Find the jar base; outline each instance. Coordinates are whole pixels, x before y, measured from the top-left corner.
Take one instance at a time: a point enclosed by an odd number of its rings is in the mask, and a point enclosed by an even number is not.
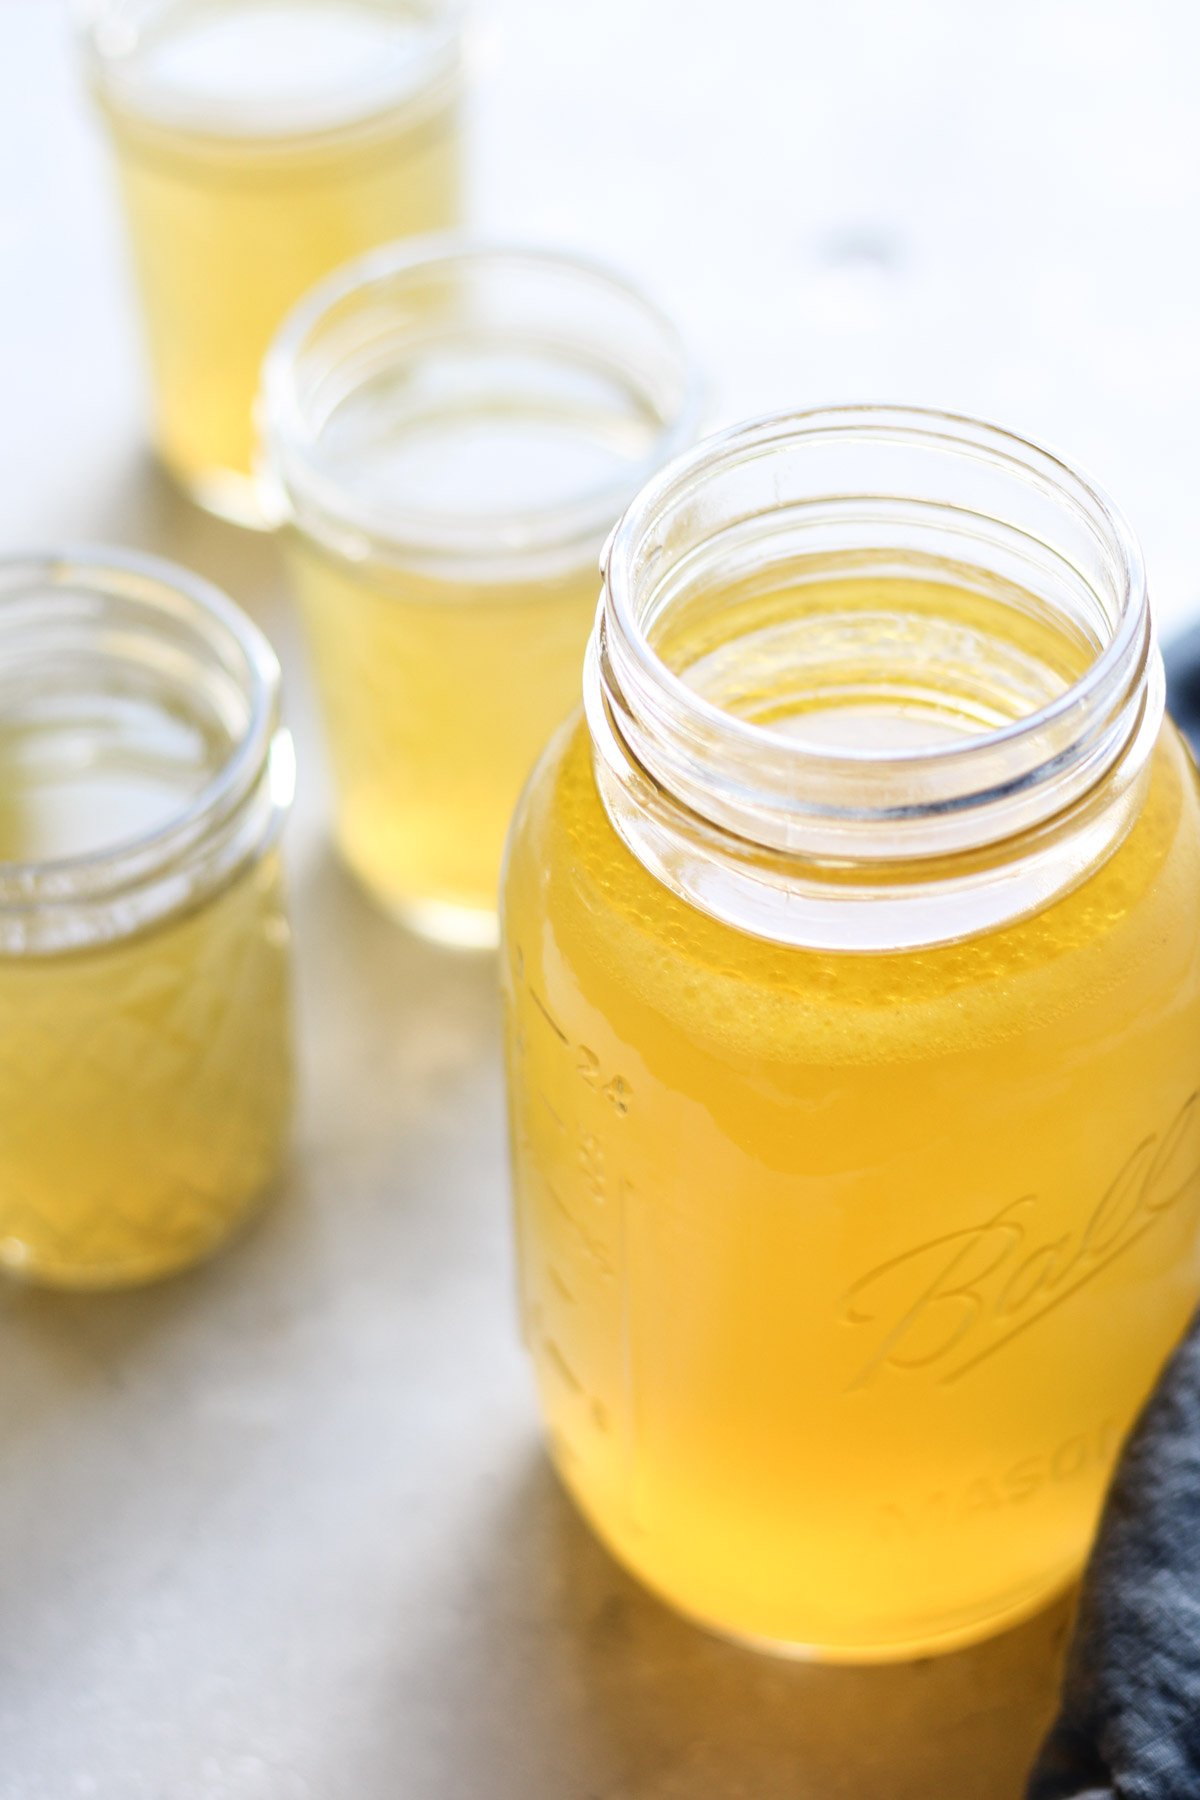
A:
[[[837,1641],[779,1638],[739,1629],[690,1606],[645,1573],[610,1534],[603,1530],[556,1463],[550,1459],[568,1496],[597,1539],[619,1565],[651,1595],[691,1625],[740,1648],[783,1661],[839,1665],[870,1665],[912,1662],[938,1655],[957,1652],[1005,1632],[1046,1609],[1074,1586],[1083,1565],[1084,1551],[1067,1566],[1006,1596],[985,1610],[960,1618],[940,1629],[930,1629],[884,1641]]]
[[[499,922],[496,910],[436,902],[405,903],[388,905],[388,910],[396,920],[413,933],[427,940],[451,949],[489,951],[495,949],[499,942]]]
[[[500,934],[498,913],[495,907],[485,907],[432,900],[400,899],[386,893],[368,879],[343,851],[345,865],[372,902],[398,924],[414,935],[445,948],[466,951],[494,951],[499,943]]]
[[[164,457],[165,467],[174,482],[194,504],[209,514],[241,528],[264,533],[273,530],[273,522],[265,511],[258,486],[253,477],[232,470],[216,468],[202,472],[185,471]]]
[[[253,1228],[275,1198],[276,1184],[269,1181],[232,1220],[224,1219],[219,1230],[210,1237],[178,1249],[168,1256],[123,1260],[119,1263],[78,1264],[34,1250],[21,1239],[0,1237],[0,1278],[16,1286],[65,1292],[88,1293],[113,1292],[154,1285],[207,1263],[235,1247]]]
[[[836,1665],[877,1665],[914,1662],[934,1656],[957,1653],[1008,1631],[1046,1610],[1072,1588],[1083,1566],[1080,1558],[1067,1570],[1020,1593],[993,1610],[942,1631],[883,1643],[847,1644],[812,1643],[764,1638],[730,1629],[684,1609],[664,1595],[658,1596],[688,1621],[709,1633],[737,1646],[784,1661]]]

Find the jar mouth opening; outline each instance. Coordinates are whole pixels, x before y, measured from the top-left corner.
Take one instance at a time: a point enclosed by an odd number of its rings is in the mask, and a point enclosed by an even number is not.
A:
[[[591,258],[452,232],[385,245],[349,263],[312,289],[288,315],[265,360],[259,403],[260,477],[269,511],[354,560],[396,560],[511,575],[514,562],[595,555],[614,519],[650,474],[695,437],[701,410],[701,381],[670,318],[622,277]],[[515,421],[535,445],[514,458],[527,471],[490,500],[474,498],[484,483],[448,472],[440,483],[363,484],[372,444],[352,457],[330,447],[346,415],[381,392],[374,455],[391,429],[393,454],[407,431],[473,429],[481,439]],[[493,467],[504,462],[503,439],[497,436]]]
[[[170,718],[182,695],[194,696],[194,719],[205,719],[178,795],[169,783],[154,789],[153,824],[97,837],[85,850],[0,860],[0,949],[56,937],[42,915],[63,914],[70,943],[119,934],[162,910],[171,910],[205,884],[199,868],[224,870],[262,836],[263,820],[279,817],[292,798],[290,741],[280,725],[280,672],[274,652],[260,630],[212,584],[161,559],[101,547],[83,546],[0,558],[0,646],[6,674],[17,686],[23,707],[49,699],[53,710],[35,719],[38,741],[66,745],[67,768],[88,777],[95,763],[90,739],[76,743],[71,709],[90,707],[106,730],[105,705],[124,705],[134,696],[142,707],[133,726],[113,726],[118,762],[128,755],[146,718]],[[115,907],[114,919],[92,916]]]
[[[806,772],[961,769],[980,765],[995,752],[1036,739],[1119,682],[1133,658],[1141,667],[1152,648],[1145,573],[1139,544],[1123,516],[1104,490],[1064,457],[1000,427],[938,409],[862,404],[766,415],[707,438],[660,470],[621,517],[605,548],[602,565],[605,587],[602,627],[609,652],[619,643],[622,665],[662,692],[671,710],[743,748],[787,759],[800,777]],[[900,751],[866,745],[823,746],[739,716],[708,701],[663,660],[650,638],[653,594],[639,587],[637,564],[648,539],[679,509],[687,505],[696,487],[724,469],[764,460],[788,444],[867,439],[939,445],[958,455],[977,456],[1039,486],[1082,523],[1102,549],[1112,575],[1107,639],[1089,665],[1054,698],[1009,722],[951,742],[934,742]],[[907,506],[906,494],[842,493],[821,495],[801,504],[855,503],[867,507]],[[967,791],[959,803],[975,804],[979,794]],[[943,512],[962,511],[942,501]]]
[[[616,834],[653,875],[700,910],[770,940],[832,950],[901,951],[970,937],[1037,909],[1084,879],[1134,825],[1163,715],[1164,685],[1139,548],[1124,520],[1102,491],[1064,459],[1000,428],[941,411],[860,405],[762,418],[707,440],[651,480],[616,526],[603,557],[605,587],[585,666],[584,699],[598,792]]]
[[[333,80],[335,46],[312,44],[308,61],[309,86],[273,95],[239,89],[227,66],[211,68],[208,83],[181,80],[179,68],[172,69],[167,39],[173,25],[205,13],[205,0],[75,0],[83,51],[92,85],[103,101],[147,126],[180,131],[216,146],[237,141],[250,149],[344,138],[396,118],[418,118],[441,102],[459,81],[466,0],[377,0],[360,11],[377,37],[391,23],[411,28],[411,41],[394,45],[395,62],[386,57],[382,38],[373,55],[365,43],[353,47],[343,36],[343,49],[355,59]],[[271,63],[272,45],[261,44],[252,58],[243,45],[236,60],[241,65]],[[231,56],[233,46],[201,45],[201,57]],[[155,70],[153,55],[166,49],[168,58]],[[272,8],[260,6],[265,21]]]

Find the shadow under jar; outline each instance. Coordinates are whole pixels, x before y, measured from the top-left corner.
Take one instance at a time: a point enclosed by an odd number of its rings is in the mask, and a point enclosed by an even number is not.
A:
[[[606,272],[562,255],[443,240],[385,248],[332,277],[295,309],[266,361],[262,410],[266,482],[281,520],[322,706],[337,792],[335,834],[347,864],[385,908],[430,938],[461,945],[495,944],[498,880],[505,833],[522,784],[551,732],[574,705],[599,586],[597,562],[606,532],[648,474],[695,434],[696,394],[692,370],[673,328],[645,299]]]
[[[292,789],[292,744],[279,722],[279,667],[264,637],[223,595],[171,565],[121,552],[87,551],[0,563],[0,1267],[29,1280],[70,1287],[106,1287],[146,1281],[189,1264],[217,1247],[257,1203],[280,1162],[291,1108],[292,1071],[289,938],[277,841]]]
[[[510,1090],[523,1314],[552,1452],[566,1486],[618,1557],[675,1606],[721,1631],[787,1653],[852,1660],[908,1656],[967,1642],[1034,1610],[1079,1569],[1119,1441],[1200,1292],[1200,819],[1195,768],[1168,720],[1137,543],[1104,496],[1059,459],[995,428],[932,413],[858,407],[766,420],[708,441],[648,485],[615,531],[585,679],[585,718],[566,725],[537,768],[515,819],[503,902]]]
[[[253,479],[253,409],[262,358],[290,305],[330,270],[379,242],[450,226],[460,217],[460,10],[453,0],[88,0],[85,45],[89,72],[114,142],[148,344],[159,450],[168,469],[200,504],[241,524],[262,524]]]

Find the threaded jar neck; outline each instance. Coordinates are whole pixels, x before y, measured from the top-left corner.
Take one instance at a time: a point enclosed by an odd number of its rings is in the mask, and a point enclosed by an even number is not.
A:
[[[206,899],[272,844],[293,795],[294,765],[290,736],[280,723],[280,672],[275,654],[259,630],[217,588],[166,562],[122,551],[86,548],[0,560],[0,751],[15,759],[6,793],[20,854],[0,853],[0,955],[41,954],[80,948],[125,937]],[[43,850],[37,822],[43,809],[70,816],[54,836],[85,846]],[[125,809],[90,808],[92,780],[135,797]],[[123,829],[126,812],[140,828]]]
[[[674,327],[646,298],[609,271],[573,256],[448,234],[387,245],[352,262],[312,290],[285,321],[266,360],[259,410],[264,486],[271,511],[345,559],[420,568],[438,576],[486,581],[539,576],[592,561],[613,521],[651,471],[694,438],[698,412],[697,376]]]
[[[624,514],[605,551],[603,597],[585,687],[602,792],[620,834],[668,884],[762,935],[835,947],[890,949],[984,930],[1080,878],[1077,865],[1112,828],[1158,734],[1164,692],[1140,552],[1125,521],[1100,490],[1063,459],[992,426],[931,411],[861,406],[763,419],[708,440],[656,476]],[[918,597],[911,620],[883,611],[896,582]],[[883,736],[872,725],[870,695],[882,706],[890,692],[894,716]],[[961,619],[938,618],[938,594],[960,596]],[[716,866],[701,874],[704,857],[685,848],[704,840]],[[1070,854],[1057,827],[1077,823]],[[1028,644],[1062,646],[1037,661]],[[983,679],[994,660],[996,703]],[[844,613],[830,596],[853,596]]]

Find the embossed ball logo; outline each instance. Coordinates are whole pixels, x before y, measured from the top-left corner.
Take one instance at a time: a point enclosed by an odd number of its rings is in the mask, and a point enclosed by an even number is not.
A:
[[[1195,1133],[1200,1093],[1193,1093],[1161,1132],[1143,1137],[1094,1205],[1070,1229],[1045,1236],[1043,1198],[1036,1193],[1022,1194],[979,1222],[929,1239],[871,1269],[842,1298],[841,1317],[850,1326],[874,1331],[876,1345],[848,1385],[847,1392],[865,1388],[885,1374],[926,1372],[944,1387],[961,1380],[1099,1276],[1195,1190],[1200,1179],[1200,1152]]]

